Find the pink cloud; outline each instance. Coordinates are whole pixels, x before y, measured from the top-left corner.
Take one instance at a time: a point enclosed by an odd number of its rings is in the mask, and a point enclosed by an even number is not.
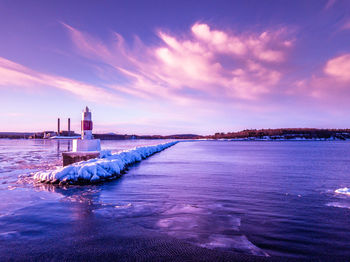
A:
[[[238,55],[244,55],[247,50],[245,43],[239,38],[233,35],[229,35],[223,31],[215,30],[211,30],[207,24],[196,24],[191,27],[192,31],[197,38],[198,39],[204,41],[209,44],[211,48],[217,51],[224,53],[230,53]]]
[[[40,82],[38,78],[36,73],[22,66],[4,58],[0,57],[0,86],[22,86],[26,87],[34,85],[39,83]]]
[[[103,101],[110,102],[120,101],[120,98],[114,94],[106,91],[105,89],[67,78],[37,72],[26,67],[1,57],[0,58],[0,88],[11,88],[15,87],[31,89],[40,87],[45,88],[49,87],[63,90],[80,97],[85,100],[99,102]]]
[[[350,83],[350,77],[348,72],[350,72],[350,54],[348,53],[329,59],[325,64],[321,72],[317,72],[309,78],[301,80],[295,82],[295,90],[289,90],[289,94],[292,94],[312,98],[318,101],[322,101],[322,106],[331,105],[334,107],[334,104],[338,109],[340,105],[348,106],[348,102],[350,95],[349,85]]]
[[[192,31],[197,38],[207,43],[214,52],[218,52],[240,56],[244,56],[248,53],[253,54],[253,57],[262,61],[269,62],[281,62],[285,59],[286,49],[292,46],[292,41],[288,40],[282,41],[283,30],[272,32],[265,31],[259,35],[258,34],[242,35],[235,35],[235,34],[217,30],[211,30],[207,24],[196,24],[192,26]],[[276,46],[272,49],[272,44]]]
[[[339,56],[329,60],[326,65],[324,69],[324,72],[330,76],[331,76],[338,80],[343,81],[350,81],[350,73],[349,75],[350,69],[350,54],[345,54],[340,56]]]
[[[154,97],[161,97],[181,104],[188,103],[193,103],[200,100],[225,99],[231,99],[256,100],[262,95],[274,90],[283,76],[283,72],[280,71],[278,65],[285,62],[289,51],[293,44],[293,40],[288,38],[287,30],[267,31],[260,33],[249,33],[238,35],[228,31],[212,30],[209,25],[196,23],[192,26],[189,34],[178,37],[159,30],[158,35],[163,43],[157,45],[147,46],[138,39],[132,49],[118,33],[110,44],[103,43],[99,40],[70,26],[65,25],[69,32],[75,45],[83,55],[103,62],[115,69],[117,73],[122,75],[127,81],[122,84],[111,81],[110,87],[123,93],[145,99],[150,99]]]

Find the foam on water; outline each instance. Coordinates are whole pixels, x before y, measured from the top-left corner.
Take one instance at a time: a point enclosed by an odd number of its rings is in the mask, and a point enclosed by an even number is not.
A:
[[[121,152],[112,154],[109,152],[103,151],[100,158],[83,161],[64,167],[59,167],[52,171],[41,171],[34,174],[34,179],[40,182],[49,183],[73,184],[86,183],[94,183],[120,176],[127,167],[146,158],[171,146],[175,145],[177,141],[173,142],[170,142],[153,146],[138,147],[130,150],[126,150]]]

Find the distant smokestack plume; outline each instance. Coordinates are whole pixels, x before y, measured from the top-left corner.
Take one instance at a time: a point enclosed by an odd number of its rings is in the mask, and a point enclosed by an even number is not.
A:
[[[70,118],[68,118],[68,131],[70,134]]]
[[[60,118],[58,118],[57,125],[57,132],[59,136],[60,133]]]

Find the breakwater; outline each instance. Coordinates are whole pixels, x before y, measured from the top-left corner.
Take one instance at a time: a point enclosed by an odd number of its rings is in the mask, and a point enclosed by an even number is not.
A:
[[[112,154],[109,152],[104,152],[100,158],[83,161],[64,167],[59,167],[54,170],[48,171],[41,171],[34,174],[34,179],[42,183],[61,184],[86,184],[102,182],[103,181],[120,177],[127,168],[128,167],[150,156],[176,144],[178,142],[177,141],[151,146],[137,147],[133,149]]]

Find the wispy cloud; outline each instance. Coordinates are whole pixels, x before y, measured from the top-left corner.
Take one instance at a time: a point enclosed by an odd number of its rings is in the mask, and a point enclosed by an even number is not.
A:
[[[326,10],[330,9],[332,6],[333,8],[333,6],[336,2],[338,0],[328,0],[326,3],[325,7],[323,8]]]
[[[103,88],[81,82],[64,77],[41,73],[30,69],[24,66],[4,58],[0,57],[0,88],[5,88],[10,89],[14,87],[33,89],[41,87],[49,87],[63,90],[80,97],[85,100],[97,102],[101,102],[101,101],[113,103],[121,100],[117,95],[107,91]]]

